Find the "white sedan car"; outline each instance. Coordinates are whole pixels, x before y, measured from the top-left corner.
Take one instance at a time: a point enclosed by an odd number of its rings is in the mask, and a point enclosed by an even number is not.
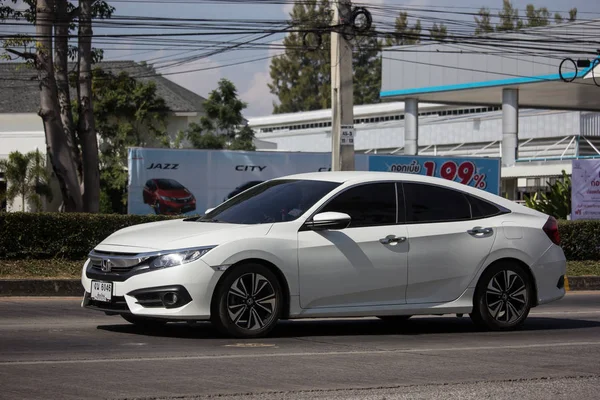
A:
[[[498,330],[514,329],[523,323],[531,308],[564,297],[566,262],[560,243],[557,223],[554,218],[478,189],[441,179],[409,174],[368,172],[322,172],[290,176],[265,182],[234,197],[201,217],[142,224],[120,230],[108,237],[93,250],[83,268],[82,281],[85,291],[82,306],[121,316],[129,322],[146,325],[178,321],[208,320],[228,335],[245,338],[263,336],[272,330],[279,319],[376,316],[385,320],[402,321],[414,315],[469,313],[473,321],[487,329]]]

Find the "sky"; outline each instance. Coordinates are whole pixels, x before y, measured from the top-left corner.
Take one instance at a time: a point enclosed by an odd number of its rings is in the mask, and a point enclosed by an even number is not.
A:
[[[124,60],[147,61],[155,64],[159,67],[158,71],[173,81],[206,98],[211,90],[215,89],[220,78],[227,78],[234,83],[242,100],[248,103],[248,108],[244,111],[245,117],[250,117],[270,115],[273,109],[273,102],[277,100],[269,91],[268,84],[270,80],[269,69],[270,59],[231,66],[226,65],[235,62],[275,56],[282,53],[280,49],[263,47],[259,49],[245,50],[236,50],[199,60],[191,60],[178,66],[169,66],[172,60],[195,55],[200,52],[188,52],[182,55],[183,50],[146,50],[135,45],[124,46],[120,44],[118,49],[105,48],[105,60]],[[280,0],[277,4],[260,4],[261,0],[254,0],[243,5],[204,3],[181,4],[191,0],[164,0],[162,4],[155,0],[136,2],[132,0],[108,0],[116,9],[115,16],[133,16],[179,18],[282,20],[288,20],[292,5]],[[458,11],[475,12],[482,6],[489,7],[494,15],[502,5],[502,0],[361,0],[361,5],[379,8],[392,7],[395,14],[401,7],[422,9],[441,8]],[[543,0],[521,1],[513,0],[513,5],[521,10],[529,3],[568,15],[568,8],[578,7],[578,19],[600,19],[600,2],[591,0]],[[436,14],[442,18],[462,19],[472,23],[473,16]],[[284,35],[280,34],[261,40],[265,42],[281,42]],[[215,40],[231,40],[231,36],[211,37]],[[99,27],[94,33],[109,32]],[[409,15],[417,15],[419,11],[409,11]],[[111,28],[110,33],[118,32],[117,28]],[[423,29],[427,28],[428,23],[423,23]],[[378,23],[376,15],[373,22]]]

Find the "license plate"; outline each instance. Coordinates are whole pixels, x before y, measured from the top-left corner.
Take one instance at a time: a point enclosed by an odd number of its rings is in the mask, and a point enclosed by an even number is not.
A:
[[[92,300],[102,301],[105,302],[110,302],[112,297],[112,282],[92,281],[91,292],[91,296]]]

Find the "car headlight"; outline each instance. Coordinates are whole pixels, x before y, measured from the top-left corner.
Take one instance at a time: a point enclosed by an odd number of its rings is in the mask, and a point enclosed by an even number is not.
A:
[[[171,197],[165,196],[160,196],[161,199],[167,201],[175,201],[176,199]]]
[[[171,267],[181,265],[195,261],[199,259],[216,246],[204,246],[204,247],[175,251],[155,257],[149,264],[150,268],[160,268]]]

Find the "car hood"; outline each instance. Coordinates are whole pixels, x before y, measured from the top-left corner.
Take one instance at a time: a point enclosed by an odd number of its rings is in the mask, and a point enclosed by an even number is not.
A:
[[[232,224],[189,221],[178,219],[136,225],[119,230],[108,237],[98,245],[95,249],[99,251],[120,252],[128,253],[135,252],[144,252],[162,250],[169,250],[189,247],[218,245],[231,240],[262,236],[268,233],[273,224],[239,225]]]

